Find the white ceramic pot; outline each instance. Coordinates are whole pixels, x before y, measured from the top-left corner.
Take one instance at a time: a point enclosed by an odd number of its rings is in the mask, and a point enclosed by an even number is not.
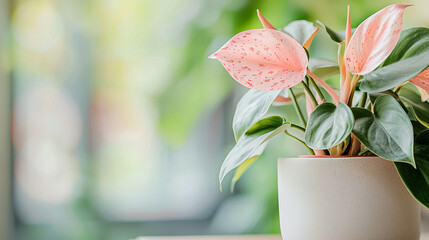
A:
[[[335,158],[278,158],[278,189],[281,232],[283,240],[407,240],[418,240],[420,236],[420,212],[419,205],[410,194],[402,182],[392,162],[376,157],[339,157]]]

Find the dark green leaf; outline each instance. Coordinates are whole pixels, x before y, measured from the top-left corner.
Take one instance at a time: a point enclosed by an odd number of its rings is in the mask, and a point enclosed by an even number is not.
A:
[[[320,105],[314,110],[310,116],[305,134],[305,141],[310,148],[317,149],[327,149],[339,144],[349,135],[352,130],[354,121],[352,111],[347,105],[341,102],[336,106],[331,103],[324,103]]]
[[[276,129],[276,128],[284,123],[284,118],[283,118],[279,116],[270,116],[272,117],[268,117],[261,120],[256,123],[246,131],[246,135],[261,134],[263,134],[267,132],[270,132]]]
[[[429,29],[422,27],[416,27],[414,28],[410,28],[402,31],[400,38],[395,48],[382,65],[385,66],[392,64],[401,60],[415,56],[429,50]]]
[[[360,89],[367,92],[379,92],[387,90],[397,86],[411,79],[427,68],[429,65],[429,50],[421,54],[408,58],[402,60],[383,67],[379,68],[372,72],[364,76],[364,77],[361,81]]]
[[[429,128],[429,103],[427,102],[422,102],[420,97],[418,93],[412,90],[407,87],[403,87],[399,93],[400,95],[400,99],[412,107],[413,111],[414,114],[417,120],[427,128]]]
[[[399,96],[392,91],[390,90],[385,91],[379,92],[369,93],[369,97],[371,102],[372,103],[374,104],[376,99],[380,96],[387,95],[389,95],[395,98],[395,99],[399,99]]]
[[[414,135],[419,134],[423,131],[427,130],[427,128],[418,121],[416,120],[411,120],[411,121],[413,128]]]
[[[397,169],[402,179],[407,187],[414,197],[424,205],[429,208],[429,130],[424,130],[415,138],[414,155],[416,160],[417,170],[408,164],[400,163],[395,163]]]
[[[415,166],[415,163],[413,155],[413,131],[411,123],[407,115],[398,102],[391,95],[385,95],[377,98],[374,104],[374,114],[369,110],[362,108],[352,108],[353,113],[355,120],[355,124],[353,128],[353,132],[358,139],[369,149],[374,153],[383,158],[398,162],[405,162]]]
[[[269,108],[275,99],[279,94],[281,90],[275,91],[265,91],[250,89],[240,100],[237,105],[233,120],[233,130],[235,137],[236,141],[254,124],[262,118],[267,112]]]
[[[251,135],[245,134],[240,138],[234,147],[229,153],[223,163],[220,170],[219,178],[220,184],[224,178],[230,171],[239,166],[247,160],[254,157],[259,155],[263,152],[265,148],[266,142],[278,134],[283,132],[289,128],[291,124],[288,122],[266,121],[266,119],[263,119],[257,123],[258,127],[254,129],[261,129],[261,132],[254,131]],[[267,132],[266,129],[270,129],[268,128],[274,129]],[[264,123],[268,126],[263,126]]]

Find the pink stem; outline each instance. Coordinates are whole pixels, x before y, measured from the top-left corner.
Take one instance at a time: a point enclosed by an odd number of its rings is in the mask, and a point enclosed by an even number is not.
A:
[[[326,153],[322,150],[313,149],[313,151],[314,151],[316,156],[324,156],[325,154]]]
[[[343,103],[348,104],[348,100],[350,93],[351,89],[351,85],[350,74],[347,70],[345,74],[346,75],[345,80],[343,83],[341,90],[341,94],[340,92],[341,97],[340,101],[345,102]]]
[[[308,69],[307,72],[307,74],[319,83],[330,95],[337,104],[339,103],[340,99],[340,98],[336,92],[327,84],[322,80],[314,74]]]
[[[343,58],[342,67],[344,66],[343,70],[345,71],[345,77],[344,82],[339,86],[341,86],[341,90],[340,92],[341,98],[340,100],[346,104],[348,104],[348,97],[349,99],[351,89],[350,74],[346,69],[344,64],[344,60]],[[347,9],[347,16],[346,33],[345,46],[346,50],[350,41],[351,37],[351,30],[350,11],[350,6],[348,6]]]

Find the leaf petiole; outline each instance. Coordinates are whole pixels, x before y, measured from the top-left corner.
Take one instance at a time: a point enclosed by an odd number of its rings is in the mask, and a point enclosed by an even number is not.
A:
[[[321,85],[331,96],[336,103],[338,103],[340,100],[340,98],[336,92],[326,83],[314,74],[308,69],[307,72],[307,74]]]
[[[364,108],[367,100],[367,92],[363,92],[362,95],[361,99],[358,105],[358,107],[360,107]]]
[[[309,147],[308,146],[304,141],[291,134],[286,130],[285,131],[284,130],[285,134],[293,138],[304,145],[312,155],[315,155],[314,150]]]
[[[303,81],[301,83],[303,86],[307,94],[308,94],[314,105],[316,108],[318,105],[318,103],[314,95],[307,84]]]
[[[290,88],[288,89],[294,106],[298,116],[300,120],[304,127],[306,127],[306,121],[304,117],[300,107],[296,99],[296,97],[292,89],[293,88]]]
[[[318,94],[321,99],[321,100],[325,100],[325,98],[323,94],[318,86],[315,82],[313,78],[309,77],[308,76],[309,80],[316,90]]]

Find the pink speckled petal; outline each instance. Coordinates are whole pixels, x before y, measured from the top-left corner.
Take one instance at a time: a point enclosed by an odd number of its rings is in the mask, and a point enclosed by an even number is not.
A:
[[[426,101],[428,98],[427,91],[429,91],[429,68],[426,69],[409,81],[418,87],[422,97],[422,101]]]
[[[393,4],[379,11],[368,18],[358,26],[351,39],[347,47],[345,54],[345,66],[348,71],[360,75],[364,75],[372,71],[386,59],[395,47],[399,39],[403,21],[402,17],[405,9],[408,5]]]
[[[268,29],[258,29],[241,32],[228,41],[224,46],[210,57],[218,59],[234,79],[241,84],[249,88],[268,91],[287,89],[301,82],[305,76],[308,63],[307,56],[304,49],[298,42],[288,35],[279,31]]]
[[[257,13],[258,17],[264,28],[265,29],[271,29],[276,30],[276,28],[271,25],[265,18],[259,10],[258,8]]]

